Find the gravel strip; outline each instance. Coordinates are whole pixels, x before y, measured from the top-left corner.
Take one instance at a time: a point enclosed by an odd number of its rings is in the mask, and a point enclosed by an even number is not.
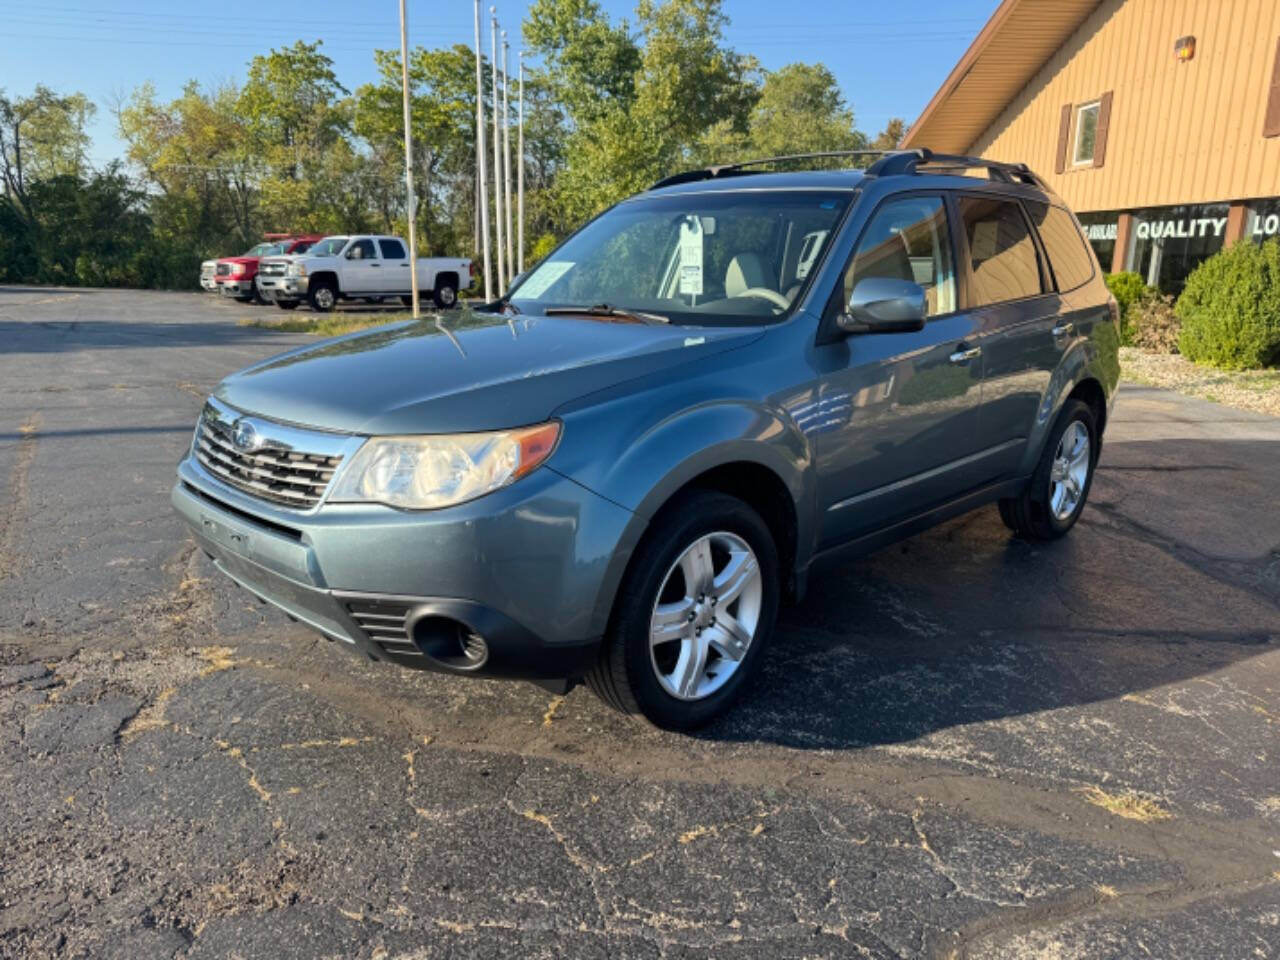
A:
[[[1120,352],[1123,378],[1138,383],[1165,388],[1237,408],[1280,417],[1280,370],[1244,371],[1227,371],[1196,365],[1180,355],[1162,354],[1125,346]]]

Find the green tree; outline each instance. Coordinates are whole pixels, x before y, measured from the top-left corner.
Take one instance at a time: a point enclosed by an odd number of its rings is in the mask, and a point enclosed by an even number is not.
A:
[[[59,95],[42,85],[37,85],[31,96],[11,98],[0,91],[0,174],[13,214],[29,226],[35,217],[29,188],[33,182],[61,176],[79,177],[87,169],[86,152],[90,141],[84,127],[97,108],[82,94]]]

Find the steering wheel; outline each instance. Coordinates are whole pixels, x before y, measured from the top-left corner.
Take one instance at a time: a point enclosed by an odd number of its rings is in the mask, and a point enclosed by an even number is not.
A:
[[[766,300],[779,307],[784,310],[790,309],[790,302],[781,294],[771,289],[759,287],[750,287],[740,292],[737,296],[751,296]]]

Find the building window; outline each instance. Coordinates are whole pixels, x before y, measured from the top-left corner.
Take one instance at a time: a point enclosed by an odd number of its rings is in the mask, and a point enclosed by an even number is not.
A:
[[[1105,273],[1111,271],[1118,232],[1119,212],[1096,212],[1077,215],[1087,241],[1093,249]]]
[[[1226,204],[1185,205],[1137,210],[1133,213],[1135,223],[1132,252],[1128,260],[1129,268],[1142,275],[1146,283],[1170,294],[1180,293],[1191,270],[1205,259],[1223,248],[1229,212],[1227,203]]]
[[[1280,198],[1255,201],[1249,205],[1246,216],[1244,237],[1258,243],[1280,236]]]
[[[1073,153],[1073,165],[1078,166],[1092,165],[1094,161],[1100,106],[1100,101],[1079,106],[1076,111],[1075,134]]]

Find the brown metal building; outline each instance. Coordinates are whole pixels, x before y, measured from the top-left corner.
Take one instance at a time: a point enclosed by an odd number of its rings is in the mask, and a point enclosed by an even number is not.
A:
[[[1138,271],[1152,284],[1176,293],[1195,264],[1228,244],[1280,236],[1280,0],[1004,0],[907,134],[903,145],[1029,163],[1074,209],[1105,268]]]

